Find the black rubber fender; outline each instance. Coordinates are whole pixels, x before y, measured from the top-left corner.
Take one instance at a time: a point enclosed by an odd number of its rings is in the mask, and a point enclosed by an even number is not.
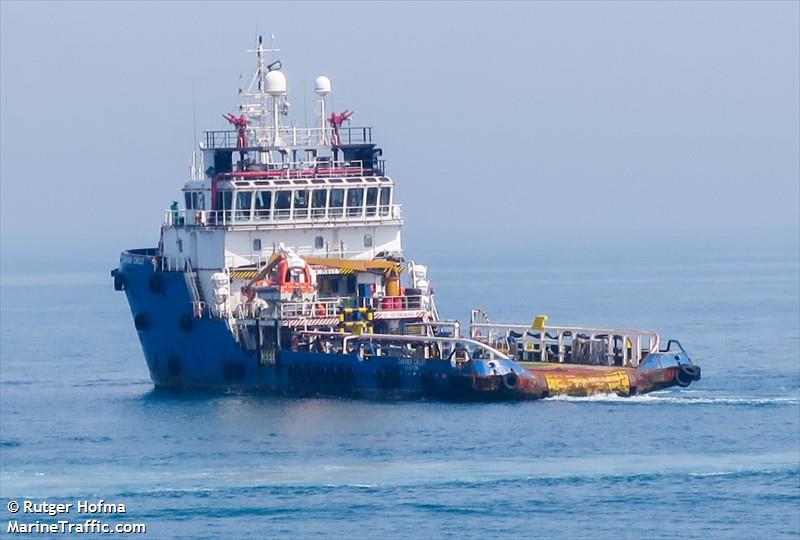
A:
[[[142,331],[150,329],[150,320],[148,315],[144,313],[138,313],[134,318],[134,324],[137,331]]]
[[[675,376],[676,383],[681,387],[688,387],[692,382],[700,379],[700,368],[692,364],[682,364],[677,370]]]
[[[148,287],[151,292],[155,294],[163,294],[164,290],[164,276],[160,273],[155,273],[151,275],[148,281]]]
[[[512,391],[517,389],[519,387],[520,379],[518,375],[512,371],[503,375],[502,381],[505,388]]]
[[[114,276],[114,290],[119,291],[125,290],[127,283],[127,278],[123,275],[125,274],[117,273]]]
[[[187,332],[192,331],[194,322],[192,316],[189,314],[182,314],[179,319],[179,325],[182,331]]]

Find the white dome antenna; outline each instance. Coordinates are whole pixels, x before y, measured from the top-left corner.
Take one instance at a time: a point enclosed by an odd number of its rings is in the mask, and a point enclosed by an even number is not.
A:
[[[273,114],[273,129],[272,146],[279,147],[283,145],[280,133],[280,114],[284,114],[288,113],[288,102],[286,102],[285,97],[288,93],[286,76],[278,69],[274,69],[267,72],[264,78],[264,91],[271,97]]]
[[[326,120],[326,96],[332,92],[331,80],[327,76],[321,75],[314,80],[314,90],[318,97],[319,127],[320,132],[319,145],[326,146],[330,144],[331,139]]]
[[[279,70],[274,70],[266,73],[265,78],[265,89],[266,93],[274,97],[288,94],[287,93],[287,80],[285,75]]]
[[[322,96],[330,94],[332,90],[331,82],[329,78],[325,76],[318,76],[315,80],[315,94]]]

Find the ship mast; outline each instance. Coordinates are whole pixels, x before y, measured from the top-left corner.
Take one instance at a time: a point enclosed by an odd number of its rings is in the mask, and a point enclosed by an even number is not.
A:
[[[276,53],[280,51],[275,45],[273,35],[271,47],[266,48],[263,43],[263,38],[259,36],[256,48],[246,51],[257,55],[257,65],[245,90],[239,93],[244,98],[239,110],[249,119],[255,121],[253,128],[254,135],[253,140],[253,146],[281,148],[284,144],[280,135],[280,116],[288,113],[289,103],[286,97],[286,78],[280,70],[282,66],[280,61],[276,59],[268,64],[267,59],[267,53]]]

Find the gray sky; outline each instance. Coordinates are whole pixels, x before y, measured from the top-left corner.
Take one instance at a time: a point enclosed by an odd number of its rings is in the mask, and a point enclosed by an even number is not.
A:
[[[112,266],[120,248],[156,245],[162,213],[187,178],[192,142],[192,100],[195,95],[199,130],[225,128],[221,114],[236,108],[236,91],[253,67],[253,56],[245,53],[258,33],[275,34],[288,80],[294,119],[313,118],[312,81],[321,73],[334,80],[334,108],[355,110],[354,125],[374,125],[404,206],[408,242],[444,237],[454,231],[492,230],[499,234],[613,231],[661,236],[688,232],[781,230],[796,234],[800,211],[800,55],[799,2],[497,3],[210,3],[19,3],[2,1],[0,36],[2,250],[5,267],[21,256],[41,257],[42,253],[100,256]]]

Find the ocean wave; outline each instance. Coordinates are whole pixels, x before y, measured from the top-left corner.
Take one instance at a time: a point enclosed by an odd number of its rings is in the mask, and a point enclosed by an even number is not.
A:
[[[669,395],[652,394],[623,397],[613,394],[594,394],[596,395],[582,397],[561,395],[549,397],[544,400],[550,402],[554,401],[577,402],[623,403],[640,404],[658,404],[665,403],[685,405],[711,405],[715,404],[726,405],[800,405],[800,397],[792,396],[727,396]]]

